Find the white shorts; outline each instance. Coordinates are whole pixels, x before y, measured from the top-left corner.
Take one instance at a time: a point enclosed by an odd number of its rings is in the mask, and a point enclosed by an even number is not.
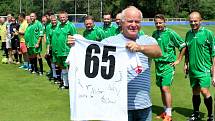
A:
[[[11,45],[11,34],[8,34],[6,38],[6,46],[7,50],[8,48],[12,48]]]

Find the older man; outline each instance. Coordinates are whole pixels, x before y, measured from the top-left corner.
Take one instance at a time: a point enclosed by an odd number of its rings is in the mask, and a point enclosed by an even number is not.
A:
[[[118,34],[118,35],[107,38],[102,41],[103,42],[108,44],[109,43],[119,45],[124,45],[129,51],[134,52],[137,54],[137,60],[139,57],[139,61],[143,67],[132,68],[131,66],[128,66],[128,121],[151,121],[152,119],[152,112],[151,108],[152,104],[150,98],[150,69],[149,58],[154,58],[159,57],[162,55],[161,50],[157,44],[156,40],[153,38],[146,35],[141,35],[141,36],[138,34],[141,28],[140,23],[142,19],[142,12],[135,7],[131,6],[122,11],[122,17],[121,21],[122,29],[122,33]],[[75,42],[73,37],[69,37],[68,42],[70,44],[74,44],[74,41]],[[138,72],[135,71],[137,68]]]
[[[55,31],[57,35],[57,42],[56,44],[58,45],[56,49],[52,52],[56,54],[56,61],[57,65],[62,69],[61,75],[62,74],[63,83],[60,86],[60,88],[68,89],[69,88],[68,79],[68,66],[65,61],[69,53],[70,48],[67,44],[67,39],[68,35],[73,35],[77,33],[77,31],[73,23],[68,20],[68,15],[65,11],[61,11],[59,14],[60,23],[58,27],[57,27]]]
[[[208,117],[207,121],[213,121],[212,108],[213,102],[212,104],[212,99],[211,94],[209,90],[209,88],[211,84],[211,79],[214,85],[215,83],[215,57],[214,59],[215,53],[215,48],[214,33],[211,31],[203,27],[201,27],[201,20],[202,20],[201,16],[199,12],[192,12],[189,16],[189,20],[191,28],[192,29],[187,32],[185,41],[187,45],[185,68],[189,73],[190,83],[191,88],[192,86],[192,94],[193,92],[192,101],[194,110],[192,115],[190,116],[189,121],[194,121],[199,120],[200,116],[199,111],[199,107],[201,102],[200,93],[203,95],[205,105],[208,111]]]
[[[150,99],[150,69],[149,58],[153,58],[162,56],[161,51],[155,39],[146,35],[141,36],[138,34],[141,28],[140,23],[142,19],[142,14],[140,10],[133,6],[131,6],[122,11],[122,17],[121,21],[122,29],[122,33],[117,35],[117,36],[110,37],[103,40],[106,43],[110,43],[114,44],[123,45],[130,51],[132,52],[136,52],[140,60],[140,62],[144,69],[144,72],[141,67],[137,69],[141,71],[137,75],[133,68],[128,67],[128,121],[151,121],[152,112],[151,111],[151,107],[152,105]]]

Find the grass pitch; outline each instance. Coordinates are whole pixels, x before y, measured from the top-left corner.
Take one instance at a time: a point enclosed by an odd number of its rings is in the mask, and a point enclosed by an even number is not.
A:
[[[69,121],[69,97],[68,90],[59,90],[57,85],[55,85],[48,81],[45,76],[41,76],[35,75],[21,69],[18,69],[18,65],[8,64],[0,64],[0,121]],[[175,79],[171,88],[172,92],[173,104],[173,120],[178,121],[185,121],[192,112],[191,93],[191,89],[189,85],[189,80],[184,78],[183,67],[183,61],[176,67]],[[155,85],[154,64],[152,61],[151,76],[152,83],[151,90],[151,94],[153,105],[153,121],[157,121],[154,117],[162,111],[162,105],[159,88]],[[189,29],[189,26],[167,26],[174,30],[184,38],[186,33]],[[200,109],[203,120],[206,120],[207,112],[202,99],[202,103]],[[146,34],[151,35],[152,31],[154,31],[155,27],[146,26],[142,28]],[[205,27],[208,28],[215,32],[215,26],[209,26]],[[44,60],[45,70],[48,71],[48,68]],[[212,86],[211,91],[213,97],[214,93],[214,89]],[[78,29],[79,33],[82,34],[83,29]]]

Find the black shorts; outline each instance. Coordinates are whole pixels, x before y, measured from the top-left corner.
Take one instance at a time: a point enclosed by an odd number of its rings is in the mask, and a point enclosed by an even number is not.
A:
[[[12,50],[18,50],[16,49],[20,48],[20,44],[19,39],[15,38],[11,39],[11,44]]]

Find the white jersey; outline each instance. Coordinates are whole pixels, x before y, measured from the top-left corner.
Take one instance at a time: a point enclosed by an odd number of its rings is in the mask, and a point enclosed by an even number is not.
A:
[[[127,68],[129,60],[134,60],[136,63],[136,55],[131,53],[127,51],[125,47],[121,47],[113,45],[106,45],[99,42],[83,40],[76,40],[74,47],[72,47],[68,56],[67,61],[70,67],[69,70],[69,83],[71,116],[71,120],[99,120],[122,121],[126,121],[128,117],[127,112],[127,79]]]

